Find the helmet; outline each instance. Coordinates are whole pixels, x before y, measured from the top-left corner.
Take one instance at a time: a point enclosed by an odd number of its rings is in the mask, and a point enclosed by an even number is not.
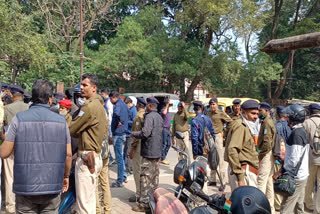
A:
[[[79,84],[76,84],[73,90],[73,94],[75,95],[76,94],[81,94],[81,88],[80,90],[81,83],[77,83]]]
[[[289,119],[289,123],[292,125],[297,125],[295,124],[303,123],[305,119],[306,115],[306,110],[301,106],[297,104],[293,104],[285,108],[283,111],[288,114]]]
[[[186,186],[189,187],[191,186],[193,182],[195,182],[201,186],[201,190],[203,187],[205,182],[206,172],[206,165],[200,161],[194,161],[188,168],[186,174]]]
[[[80,87],[81,83],[77,83],[79,84],[76,84],[73,90],[73,95],[74,103],[79,107],[81,106],[79,102],[79,98],[81,98],[81,91]]]
[[[263,192],[256,188],[251,186],[241,186],[243,187],[239,187],[233,191],[230,200],[232,203],[230,209],[231,213],[244,214],[271,214],[271,210],[269,202]]]

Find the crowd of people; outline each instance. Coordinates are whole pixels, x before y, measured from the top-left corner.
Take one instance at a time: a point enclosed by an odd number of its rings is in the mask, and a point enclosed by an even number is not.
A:
[[[0,154],[2,161],[4,207],[7,213],[58,213],[61,201],[61,194],[68,191],[70,173],[74,173],[76,199],[71,213],[111,213],[111,188],[122,188],[127,181],[128,175],[133,174],[136,190],[134,195],[128,196],[128,201],[137,203],[131,210],[138,212],[148,211],[148,191],[159,185],[159,164],[169,165],[167,154],[172,144],[186,152],[188,156],[178,155],[177,160],[187,158],[191,161],[200,156],[207,156],[209,150],[205,135],[211,135],[220,158],[218,171],[209,171],[207,186],[215,186],[219,184],[216,174],[219,173],[223,184],[229,184],[232,191],[238,187],[246,185],[257,187],[267,196],[273,214],[276,210],[282,213],[304,213],[305,209],[320,213],[320,144],[319,140],[320,130],[320,105],[313,103],[306,109],[299,105],[277,106],[275,112],[268,103],[249,100],[242,102],[239,98],[233,101],[232,111],[229,115],[219,109],[218,98],[212,98],[209,103],[209,108],[204,112],[205,106],[199,101],[193,101],[193,107],[196,114],[189,125],[189,113],[184,102],[179,102],[177,112],[171,116],[169,111],[170,103],[169,99],[160,101],[153,97],[140,97],[128,96],[123,99],[117,90],[98,89],[98,77],[93,74],[84,74],[80,84],[61,93],[54,93],[54,87],[49,81],[39,79],[34,82],[31,95],[25,93],[23,87],[1,83],[0,120],[2,124]],[[274,191],[274,180],[288,172],[294,173],[296,189],[293,195],[285,196]],[[109,165],[117,163],[117,179],[113,184],[109,184]],[[115,157],[109,152],[112,144]],[[98,200],[102,192],[102,201]]]

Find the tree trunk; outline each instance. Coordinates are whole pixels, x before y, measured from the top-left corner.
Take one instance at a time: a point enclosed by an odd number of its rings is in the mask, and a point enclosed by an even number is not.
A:
[[[186,103],[190,103],[193,99],[194,95],[194,91],[198,85],[201,81],[200,77],[198,76],[196,76],[193,80],[191,84],[188,88],[187,93],[186,91],[185,101]]]
[[[283,0],[275,0],[275,12],[273,22],[271,34],[271,40],[273,40],[275,36],[276,31],[279,18],[281,9],[283,4]]]

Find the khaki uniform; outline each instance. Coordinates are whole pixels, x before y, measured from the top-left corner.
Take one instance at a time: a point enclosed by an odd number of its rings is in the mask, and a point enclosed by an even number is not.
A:
[[[179,139],[175,137],[176,146],[187,153],[189,157],[188,157],[190,162],[191,161],[193,157],[192,151],[192,147],[191,143],[189,139],[190,132],[189,131],[189,114],[185,108],[184,108],[182,112],[181,113],[177,113],[174,115],[173,122],[172,131],[172,135],[175,136],[176,131],[180,132],[184,134],[184,139]],[[181,155],[179,154],[178,160],[179,160],[183,159],[183,155]]]
[[[228,183],[228,177],[227,172],[228,164],[225,160],[224,162],[224,157],[225,149],[223,145],[224,128],[224,124],[227,123],[228,128],[229,127],[229,123],[233,120],[224,112],[220,110],[219,110],[215,112],[210,111],[207,116],[211,119],[216,136],[215,143],[220,159],[219,164],[219,168],[218,168],[222,181],[224,184]],[[211,179],[212,182],[216,182],[216,173],[215,171],[211,171],[210,175]]]
[[[274,173],[274,166],[275,160],[272,153],[272,147],[273,149],[276,134],[276,130],[273,121],[270,117],[266,117],[262,122],[258,139],[259,157],[260,162],[259,167],[259,171],[257,179],[257,188],[261,190],[267,197],[271,206],[271,210],[274,214],[275,211],[274,206],[274,193],[273,180],[272,176]]]
[[[258,154],[255,148],[254,140],[249,128],[243,120],[244,119],[239,119],[232,122],[227,136],[226,145],[225,156],[225,160],[229,162],[230,170],[230,183],[232,191],[237,187],[237,181],[244,181],[248,185],[256,187],[257,183],[256,179],[258,172],[259,163]]]
[[[5,192],[5,206],[7,211],[10,212],[15,212],[15,194],[14,194],[12,189],[13,181],[13,174],[14,158],[14,154],[12,153],[7,159],[3,159],[4,174]],[[9,126],[13,118],[17,113],[25,111],[29,109],[29,105],[24,103],[22,100],[18,100],[4,107],[4,109],[3,126]]]
[[[231,112],[233,113],[229,114],[229,116],[232,120],[236,120],[241,118],[241,114],[236,115],[235,112]]]
[[[87,214],[96,213],[96,187],[97,177],[101,171],[102,163],[101,154],[100,156],[103,138],[107,135],[107,119],[105,116],[105,110],[101,104],[98,96],[97,95],[87,100],[80,110],[77,116],[73,119],[69,128],[72,137],[79,138],[78,151],[78,157],[76,161],[75,172],[75,183],[77,194],[76,196],[75,211],[82,214],[89,213]],[[82,160],[81,155],[92,151],[95,153],[95,171],[92,175]]]
[[[71,125],[72,117],[69,112],[65,117],[68,127]]]
[[[136,187],[136,198],[139,199],[140,197],[140,183],[141,163],[141,158],[140,154],[141,146],[141,140],[136,138],[132,137],[133,138],[131,146],[131,150],[133,151],[133,158],[132,163],[134,179]],[[145,111],[144,109],[139,109],[134,119],[132,127],[132,131],[141,131],[142,127],[143,127],[143,123]]]

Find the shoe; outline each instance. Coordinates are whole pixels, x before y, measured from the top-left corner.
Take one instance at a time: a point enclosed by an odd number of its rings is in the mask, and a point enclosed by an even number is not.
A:
[[[123,186],[123,184],[120,184],[116,182],[115,182],[113,183],[112,183],[111,187],[114,188],[124,187]]]
[[[159,162],[165,165],[169,165],[169,162],[166,158],[165,160],[162,160]]]
[[[136,195],[132,195],[134,196],[129,197],[128,201],[129,199],[129,202],[137,202],[137,198]]]
[[[209,182],[208,181],[207,186],[217,186],[217,182]]]
[[[145,212],[146,210],[146,208],[139,205],[132,207],[132,210],[136,212]]]
[[[126,183],[128,183],[128,181],[126,177],[123,182]]]

